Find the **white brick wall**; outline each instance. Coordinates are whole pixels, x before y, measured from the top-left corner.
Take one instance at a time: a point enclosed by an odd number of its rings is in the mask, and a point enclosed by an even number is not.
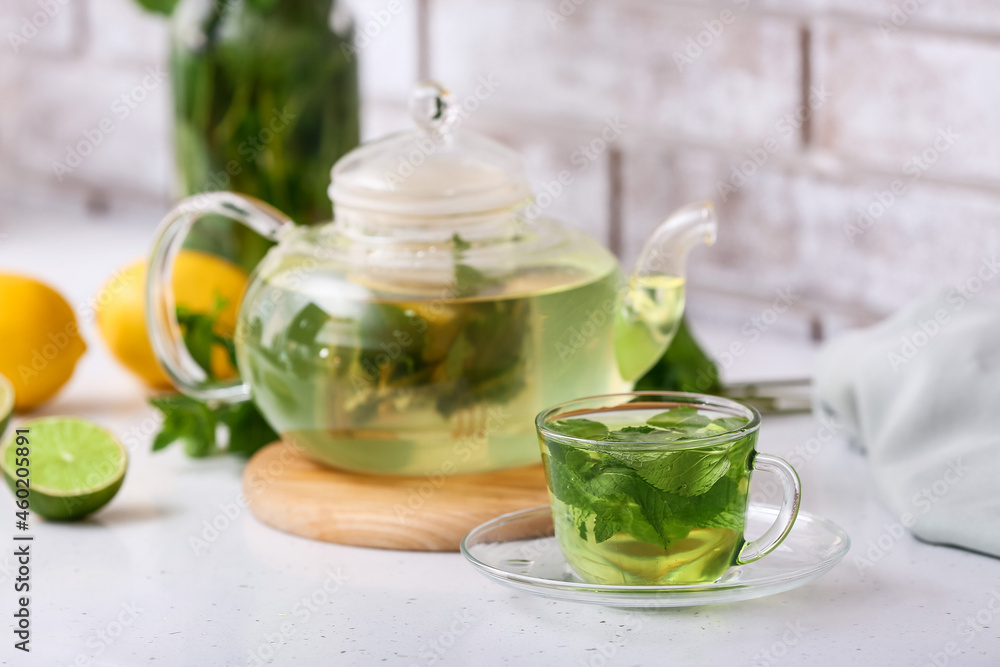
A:
[[[65,55],[81,48],[82,36],[80,28],[83,24],[85,8],[80,0],[5,0],[0,11],[0,32],[3,36],[3,53],[21,56]]]
[[[892,172],[902,171],[910,158],[934,147],[940,130],[950,128],[958,138],[927,170],[927,176],[1000,182],[1000,87],[995,81],[1000,68],[1000,41],[910,31],[895,33],[885,40],[878,28],[837,21],[820,21],[814,45],[814,79],[831,91],[831,101],[819,110],[815,124],[817,146]]]
[[[992,0],[712,0],[349,0],[358,24],[365,138],[407,127],[406,96],[423,63],[461,97],[470,95],[483,75],[501,83],[466,122],[523,152],[539,190],[569,168],[575,177],[547,210],[618,246],[626,261],[634,257],[648,231],[674,208],[693,199],[716,199],[722,223],[718,246],[696,251],[689,276],[700,303],[771,300],[776,289],[790,286],[802,293],[801,312],[854,313],[862,319],[885,313],[927,289],[961,280],[1000,245],[1000,92],[1000,4]],[[128,0],[4,0],[0,10],[0,196],[31,194],[71,199],[96,194],[114,201],[142,200],[162,206],[173,196],[168,85],[159,85],[122,120],[111,111],[114,100],[141,83],[147,67],[165,66],[167,28],[163,19],[146,15]],[[60,183],[51,167],[107,117],[116,121],[115,130]],[[617,118],[623,132],[581,168],[573,153],[599,136],[609,118]],[[926,169],[910,159],[933,148],[938,130],[950,128],[959,137],[923,157]],[[23,44],[16,37],[34,16],[42,26]],[[868,229],[858,227],[858,208],[876,212]],[[808,110],[810,89],[830,94]],[[60,9],[42,20],[45,5]]]
[[[355,19],[356,27],[355,45],[358,51],[362,97],[367,100],[392,100],[405,103],[408,91],[417,77],[417,35],[418,8],[416,0],[349,0],[348,4]]]
[[[95,188],[143,194],[162,199],[169,195],[171,166],[167,149],[169,86],[162,64],[150,65],[146,69],[105,65],[89,60],[54,60],[44,59],[2,65],[7,71],[0,86],[0,97],[12,101],[12,109],[0,116],[0,127],[5,161],[43,181],[55,191],[65,182],[82,183]]]
[[[810,18],[825,15],[834,15],[857,19],[867,24],[882,28],[890,35],[896,34],[893,29],[924,27],[932,29],[956,30],[976,34],[990,34],[1000,30],[1000,5],[993,0],[748,0],[758,8]],[[734,0],[742,3],[746,0]]]
[[[665,5],[658,2],[586,2],[566,17],[559,13],[559,3],[530,0],[481,0],[473,4],[459,0],[434,0],[430,26],[432,74],[460,91],[471,91],[480,76],[493,75],[502,84],[490,107],[587,124],[617,115],[636,125],[706,143],[758,140],[769,131],[774,119],[798,101],[800,75],[795,22],[731,12],[728,23],[721,22],[720,11]],[[687,41],[703,38],[704,48],[696,43],[689,56],[684,49]],[[717,36],[704,25],[713,22]],[[681,53],[685,60],[675,61],[675,52]]]

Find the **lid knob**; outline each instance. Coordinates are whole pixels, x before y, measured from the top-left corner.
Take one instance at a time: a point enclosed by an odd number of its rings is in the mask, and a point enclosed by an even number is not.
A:
[[[515,151],[463,126],[461,105],[449,91],[435,81],[421,81],[414,87],[409,104],[410,113],[417,127],[388,135],[360,146],[341,158],[333,168],[329,192],[339,219],[346,220],[348,215],[380,214],[383,218],[377,222],[365,221],[368,225],[409,224],[446,228],[458,224],[457,216],[468,216],[473,222],[488,213],[499,216],[525,204],[532,196],[523,160]]]
[[[409,102],[409,109],[412,117],[418,127],[431,134],[443,134],[447,132],[458,118],[458,107],[452,94],[437,82],[430,80],[425,80],[420,82],[415,86]]]

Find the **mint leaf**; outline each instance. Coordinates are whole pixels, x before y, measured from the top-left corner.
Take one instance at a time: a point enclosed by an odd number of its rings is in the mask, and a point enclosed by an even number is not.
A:
[[[175,7],[179,0],[137,0],[142,7],[148,11],[162,14],[167,16],[171,15]]]
[[[176,309],[178,323],[182,330],[184,343],[190,355],[208,376],[212,378],[212,367],[211,362],[213,346],[216,342],[216,336],[213,330],[215,317],[207,314],[193,312],[179,305]]]
[[[587,523],[590,517],[594,516],[594,537],[597,542],[604,542],[623,528],[629,515],[627,509],[628,501],[627,494],[604,488],[605,484],[594,480],[602,475],[603,461],[600,456],[578,448],[568,447],[550,440],[546,443],[548,447],[550,488],[554,497],[568,507],[581,539],[587,540]]]
[[[443,365],[445,372],[445,380],[459,380],[462,376],[469,350],[469,345],[464,332],[461,332],[450,347],[446,355]]]
[[[567,454],[576,448],[565,445],[554,439],[545,439],[544,444],[543,451],[547,451],[550,462],[554,461],[560,463],[565,464]]]
[[[657,429],[647,426],[639,425],[641,426],[628,426],[618,430],[614,432],[620,434],[635,433],[639,433],[644,434],[653,432],[657,430]]]
[[[242,403],[220,406],[218,416],[219,420],[228,427],[229,434],[226,452],[248,457],[264,446],[279,439],[279,435],[275,432],[261,414],[254,403],[247,401]]]
[[[472,296],[478,293],[482,288],[500,283],[499,279],[488,277],[477,269],[461,261],[465,251],[471,248],[471,244],[463,239],[456,233],[452,235],[453,256],[455,264],[454,269],[454,288],[457,296]]]
[[[294,315],[284,334],[289,342],[295,343],[309,351],[316,343],[317,336],[331,318],[322,308],[314,303],[310,302]],[[378,308],[368,308],[363,313],[360,320],[360,328],[363,336],[373,327],[371,320],[373,316],[383,315],[382,310]]]
[[[644,426],[630,426],[610,432],[598,439],[605,442],[665,442],[676,439],[681,436],[677,434],[643,425]]]
[[[551,491],[556,498],[565,504],[592,511],[593,504],[597,499],[587,490],[587,484],[571,465],[560,461],[556,458],[550,456],[550,477]]]
[[[472,296],[477,294],[482,288],[500,283],[498,279],[489,277],[477,269],[467,264],[461,263],[456,263],[454,281],[455,290],[458,296]]]
[[[688,406],[681,406],[658,414],[647,420],[647,424],[657,427],[664,428],[699,428],[708,425],[711,420],[706,416],[700,414],[696,408]]]
[[[264,445],[280,439],[263,417],[254,403],[246,402],[212,408],[204,402],[181,395],[150,398],[150,403],[164,414],[164,422],[154,439],[152,447],[153,451],[159,451],[177,442],[182,444],[188,456],[201,458],[227,452],[249,457]],[[228,446],[224,451],[217,442],[216,429],[220,423],[228,428]]]
[[[462,252],[471,248],[471,244],[463,239],[458,233],[454,233],[451,239],[453,247],[455,252]]]
[[[279,438],[252,402],[211,406],[206,402],[180,395],[151,398],[150,403],[164,414],[164,421],[153,442],[153,451],[158,451],[180,441],[189,456],[199,458],[215,455],[224,451],[248,457],[265,445]],[[183,331],[184,343],[192,357],[211,379],[216,379],[212,371],[212,353],[215,345],[223,346],[235,367],[235,349],[233,341],[215,333],[216,320],[226,305],[226,301],[216,295],[212,313],[198,313],[180,306],[176,308],[177,319]],[[311,304],[294,319],[290,328],[289,340],[304,344],[311,343],[326,317],[321,320],[308,308],[316,308]],[[224,450],[217,441],[216,430],[220,423],[228,428],[228,444]]]
[[[710,450],[689,449],[648,452],[615,452],[615,457],[634,469],[640,477],[661,491],[684,496],[697,496],[706,492],[729,470],[730,462],[725,448],[714,448]]]
[[[636,475],[635,471],[628,468],[609,468],[603,470],[586,484],[586,489],[592,495],[605,498],[622,495],[636,504],[642,517],[657,535],[657,539],[653,543],[666,547],[670,539],[669,534],[664,525],[671,515],[671,511],[664,499],[656,489]]]
[[[622,495],[610,498],[597,500],[592,507],[595,515],[594,532],[595,543],[600,543],[609,539],[624,528],[629,517],[628,508],[629,502],[627,497]]]
[[[745,436],[735,443],[729,446],[729,452],[728,457],[730,461],[731,468],[735,470],[748,470],[750,467],[750,458],[753,454],[756,442],[756,434],[754,433]]]
[[[744,494],[740,491],[739,481],[727,476],[719,480],[710,490],[700,497],[678,498],[672,504],[675,510],[675,520],[689,527],[706,528],[724,528],[738,531],[743,526],[746,502],[735,504],[734,501]]]
[[[587,419],[579,418],[574,419],[560,420],[552,422],[551,427],[558,433],[569,436],[579,438],[593,438],[608,433],[608,427],[599,422]]]
[[[635,471],[625,467],[611,467],[602,469],[586,483],[586,489],[591,495],[607,497],[622,494],[632,497],[636,478]]]
[[[741,417],[737,417],[725,417],[716,419],[712,421],[712,425],[718,426],[727,431],[736,430],[745,426],[749,423],[748,419]]]
[[[697,526],[703,528],[708,528],[727,529],[740,532],[744,526],[745,516],[745,509],[739,511],[732,509],[727,509],[710,515],[697,522]]]
[[[213,346],[218,344],[225,348],[231,359],[235,358],[235,349],[231,340],[226,339],[215,332],[216,321],[228,302],[216,294],[212,311],[208,313],[201,313],[192,311],[182,306],[176,306],[176,317],[182,331],[184,343],[189,353],[210,379],[216,379],[212,370],[212,356]]]
[[[566,505],[566,511],[568,516],[571,520],[576,528],[578,534],[582,540],[586,541],[588,538],[588,530],[587,525],[590,517],[594,515],[590,511],[571,505]]]
[[[576,472],[579,477],[585,481],[590,479],[593,475],[593,471],[600,468],[601,464],[601,460],[593,457],[588,451],[581,449],[573,448],[569,448],[566,454],[565,461],[566,465]]]
[[[686,318],[682,318],[678,329],[662,358],[641,378],[635,384],[634,391],[661,390],[675,390],[713,394],[717,394],[722,388],[719,369],[713,360],[706,355],[692,335],[687,325]]]
[[[195,458],[205,457],[217,451],[215,432],[216,418],[206,404],[186,396],[178,395],[150,399],[150,403],[164,414],[164,421],[160,431],[155,437],[153,443],[152,451],[159,451],[176,442],[181,442],[187,454]]]
[[[690,433],[690,437],[709,437],[736,430],[743,427],[748,423],[747,419],[739,417],[725,417],[713,420],[709,423],[698,429]]]
[[[630,503],[623,530],[639,541],[649,544],[657,545],[665,548],[669,546],[669,540],[665,540],[663,535],[673,536],[677,531],[661,527],[659,531],[652,526],[643,514],[638,504]],[[685,537],[686,533],[679,536]]]

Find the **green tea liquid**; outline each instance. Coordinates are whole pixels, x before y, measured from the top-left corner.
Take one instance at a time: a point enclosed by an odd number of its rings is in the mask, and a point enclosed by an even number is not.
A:
[[[757,434],[710,446],[651,450],[626,444],[664,436],[665,440],[709,436],[732,429],[734,424],[710,419],[720,415],[696,415],[695,425],[681,423],[652,435],[633,430],[648,428],[645,421],[665,409],[625,410],[578,416],[606,428],[610,435],[597,435],[587,431],[566,434],[582,438],[610,438],[606,447],[599,442],[577,447],[570,441],[548,438],[542,441],[557,539],[570,567],[586,582],[617,585],[669,585],[711,582],[721,577],[732,564],[742,544],[749,482],[749,460]]]
[[[617,585],[675,585],[716,581],[732,564],[734,555],[742,545],[742,534],[731,529],[692,528],[685,537],[673,542],[666,548],[644,542],[625,532],[620,532],[600,544],[596,544],[591,530],[586,541],[579,536],[568,517],[567,507],[556,501],[554,505],[560,546],[570,565],[586,582]]]
[[[355,278],[338,280],[288,262],[262,276],[258,292],[246,299],[258,312],[243,313],[249,324],[236,342],[240,365],[254,385],[254,398],[276,430],[316,459],[339,467],[361,471],[401,474],[449,474],[506,468],[539,461],[533,418],[542,408],[596,391],[621,391],[630,388],[617,371],[613,330],[621,284],[613,267],[597,277],[566,270],[520,275],[506,283],[481,290],[475,297],[441,297],[443,289],[426,289],[422,296],[391,297],[391,290]]]
[[[650,360],[658,361],[675,335],[682,319],[685,302],[685,281],[683,277],[667,276],[649,276],[640,278],[632,277],[629,282],[626,300],[618,316],[618,323],[615,328],[615,339],[616,359],[623,378],[633,382],[641,377],[651,366]]]

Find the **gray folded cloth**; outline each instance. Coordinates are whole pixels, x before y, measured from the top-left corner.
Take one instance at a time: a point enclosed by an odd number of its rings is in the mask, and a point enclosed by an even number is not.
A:
[[[849,333],[830,342],[820,354],[815,386],[815,410],[831,415],[839,427],[867,453],[879,493],[900,523],[921,540],[960,547],[1000,557],[1000,305],[984,296],[956,290],[940,293],[911,304],[873,328]]]

